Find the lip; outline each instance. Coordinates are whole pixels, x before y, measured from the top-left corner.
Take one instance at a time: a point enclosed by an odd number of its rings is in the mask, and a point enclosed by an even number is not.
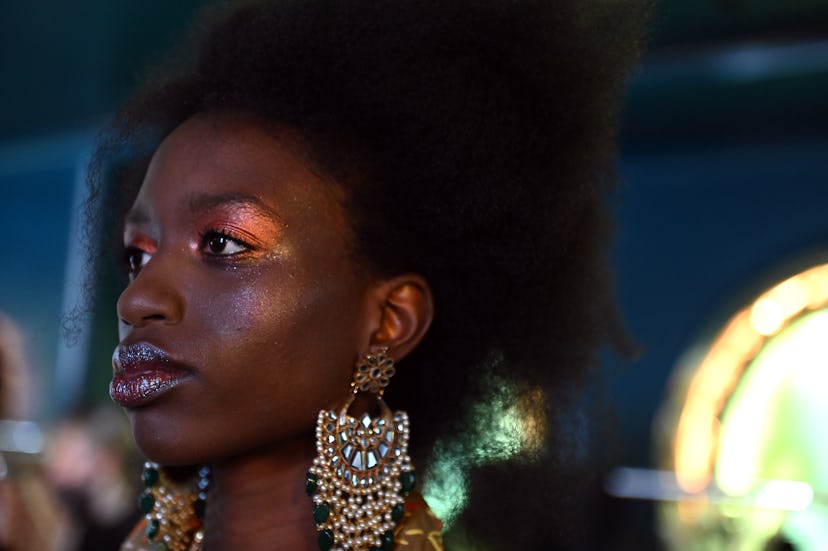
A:
[[[113,354],[113,377],[109,389],[111,399],[122,407],[129,408],[138,408],[149,404],[181,384],[191,375],[193,369],[171,359],[163,350],[145,342],[117,346]]]

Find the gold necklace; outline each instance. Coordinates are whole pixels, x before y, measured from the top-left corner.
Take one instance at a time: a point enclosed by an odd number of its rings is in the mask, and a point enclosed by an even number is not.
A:
[[[205,466],[198,471],[197,489],[185,488],[172,484],[164,476],[156,463],[146,462],[141,478],[146,488],[139,497],[139,508],[147,520],[145,535],[152,546],[152,551],[202,551],[204,535],[203,519],[209,480],[209,468]]]

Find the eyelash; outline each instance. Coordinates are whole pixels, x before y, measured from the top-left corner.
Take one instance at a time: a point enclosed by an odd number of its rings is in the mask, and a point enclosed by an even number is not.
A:
[[[252,246],[245,241],[233,236],[229,231],[211,227],[199,232],[199,250],[209,258],[214,260],[241,255],[251,250]],[[122,258],[123,265],[130,279],[134,279],[151,258],[153,254],[137,246],[128,246],[124,251]],[[228,245],[233,245],[241,250],[225,254],[221,251],[217,252],[211,250],[211,243],[215,240],[223,240],[223,243],[217,243],[224,248]]]
[[[149,259],[144,260],[144,255],[150,256],[152,254],[138,247],[130,246],[124,250],[122,260],[123,265],[131,281],[136,276],[149,260]],[[140,257],[137,262],[135,256],[140,254]]]
[[[236,237],[225,229],[211,227],[200,232],[199,241],[199,250],[210,258],[217,258],[237,256],[245,253],[252,249],[251,245],[245,241]],[[229,244],[235,244],[240,250],[226,254],[221,251],[217,252],[210,250],[213,240],[223,240],[222,247],[226,247]]]

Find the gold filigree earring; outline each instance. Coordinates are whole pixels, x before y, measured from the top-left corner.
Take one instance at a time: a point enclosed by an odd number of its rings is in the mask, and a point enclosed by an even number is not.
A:
[[[381,397],[395,371],[393,359],[387,355],[387,347],[374,354],[366,354],[357,364],[351,385],[352,393],[338,412],[323,410],[319,413],[316,431],[317,455],[307,475],[306,488],[314,503],[313,516],[317,526],[319,547],[323,550],[391,550],[394,546],[394,530],[404,515],[405,496],[412,490],[415,482],[413,468],[407,452],[409,437],[408,415],[402,411],[391,412]],[[361,393],[375,395],[379,413],[373,417],[367,412],[354,417],[349,412],[356,396]]]

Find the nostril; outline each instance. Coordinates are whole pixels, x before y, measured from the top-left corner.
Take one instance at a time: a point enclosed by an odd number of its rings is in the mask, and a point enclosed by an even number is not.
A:
[[[163,320],[167,318],[164,315],[160,314],[150,314],[152,315],[147,315],[142,317],[142,320],[148,321],[157,320]]]

